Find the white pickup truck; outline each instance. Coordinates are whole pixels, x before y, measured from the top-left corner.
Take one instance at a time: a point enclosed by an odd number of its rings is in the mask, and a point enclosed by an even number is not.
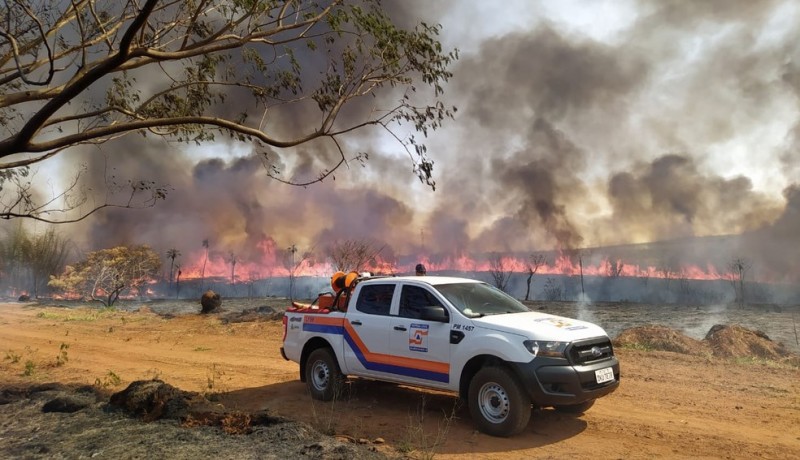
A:
[[[522,432],[531,417],[532,407],[552,406],[557,410],[580,414],[593,405],[595,399],[613,392],[619,386],[620,370],[609,338],[602,328],[590,323],[533,311],[503,292],[483,282],[460,278],[431,276],[348,278],[349,285],[337,292],[335,300],[322,306],[293,307],[287,310],[283,319],[284,329],[283,357],[300,364],[300,379],[306,383],[314,399],[331,400],[339,393],[346,376],[352,376],[456,392],[467,404],[473,419],[481,431],[494,436],[509,436]]]

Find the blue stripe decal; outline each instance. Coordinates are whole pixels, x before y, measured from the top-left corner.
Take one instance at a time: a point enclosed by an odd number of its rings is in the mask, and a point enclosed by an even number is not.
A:
[[[381,372],[389,373],[445,383],[449,383],[449,374],[440,373],[431,371],[423,370],[388,364],[374,363],[367,360],[349,334],[345,332],[344,337],[346,341],[355,354],[358,359],[366,369]]]
[[[317,332],[322,333],[336,334],[343,335],[344,330],[343,326],[337,326],[308,323],[303,323],[303,331]]]
[[[449,383],[449,374],[411,368],[389,364],[375,363],[368,361],[350,335],[343,326],[337,326],[309,323],[304,323],[302,327],[304,331],[342,335],[364,368],[369,370],[394,374],[445,383]]]

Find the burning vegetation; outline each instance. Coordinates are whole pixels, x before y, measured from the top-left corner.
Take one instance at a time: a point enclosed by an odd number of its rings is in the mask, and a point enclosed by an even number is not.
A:
[[[311,43],[302,35],[286,36],[291,52],[279,56],[237,47],[208,55],[214,40],[170,56],[188,67],[178,79],[156,61],[147,61],[133,74],[120,74],[122,62],[108,62],[105,43],[79,33],[76,43],[50,43],[59,59],[45,58],[46,43],[38,35],[43,23],[55,35],[80,24],[56,21],[44,6],[28,11],[16,3],[6,8],[19,45],[42,58],[16,62],[7,40],[5,125],[0,205],[4,217],[38,214],[71,202],[82,215],[111,194],[130,204],[129,191],[143,192],[159,204],[143,213],[108,207],[66,230],[80,250],[90,252],[150,244],[164,267],[146,285],[118,292],[119,296],[195,297],[210,288],[229,296],[293,295],[306,277],[327,277],[340,266],[328,247],[342,241],[371,241],[375,252],[348,269],[407,274],[421,261],[431,273],[474,273],[528,300],[619,299],[679,302],[795,302],[799,282],[800,189],[797,175],[798,127],[793,102],[800,93],[794,34],[776,30],[771,18],[785,15],[772,1],[733,10],[663,5],[636,16],[609,42],[545,20],[489,36],[430,27],[450,14],[449,8],[370,2],[367,17],[360,4],[337,3],[331,11],[354,21],[329,23],[317,4],[300,3],[284,9],[240,13],[245,17],[266,19],[220,25],[242,31],[267,24],[267,36],[282,21],[322,28]],[[150,2],[107,5],[103,15],[113,25],[140,18],[132,27],[164,31],[149,41],[130,31],[128,46],[176,51],[207,26],[205,14],[185,14],[185,5],[169,8]],[[0,293],[7,296],[84,295],[48,287],[50,276],[63,277],[64,264],[87,259],[77,252],[44,264],[9,238],[0,261]],[[43,157],[17,158],[12,153],[67,147],[73,138],[106,141],[100,148],[115,155],[98,155],[97,147],[75,146],[68,151],[72,163],[85,165],[78,182],[70,182],[71,171],[35,174],[8,165],[28,164]],[[399,137],[402,147],[419,146],[408,158],[387,153],[384,121],[412,122],[436,156],[437,192],[431,193],[433,161],[413,138]],[[366,69],[394,69],[397,59],[383,60],[401,50],[410,65],[373,88],[357,73],[338,74],[352,58]],[[138,131],[189,109],[199,122],[163,130]],[[104,63],[108,78],[86,74],[78,56],[84,50],[89,64]],[[203,124],[220,117],[231,122],[227,140]],[[370,19],[397,33],[388,41],[360,21]],[[385,46],[350,55],[350,39]],[[455,123],[442,124],[456,112],[442,100],[443,91],[460,105]],[[189,146],[165,147],[164,140],[196,140],[202,150]],[[58,180],[88,194],[58,194]],[[775,40],[764,46],[749,46],[758,32]],[[463,56],[438,42],[466,42]],[[325,181],[308,188],[286,187],[273,179],[298,184]],[[241,143],[239,127],[261,140]],[[110,301],[114,286],[91,292]],[[105,137],[118,128],[141,136]],[[110,28],[108,37],[121,39],[127,28]],[[726,40],[712,39],[709,30],[726,30]],[[63,77],[75,77],[57,100]],[[341,94],[342,77],[356,86]],[[92,128],[76,133],[77,120]],[[765,145],[763,132],[776,134]],[[354,33],[339,36],[337,26]],[[738,144],[746,155],[727,148]],[[477,13],[464,5],[460,14]]]
[[[11,298],[27,295],[92,300],[111,307],[119,298],[198,298],[209,289],[226,297],[278,296],[312,298],[324,287],[324,281],[336,270],[355,270],[387,275],[412,273],[416,264],[422,262],[431,274],[458,274],[481,278],[523,300],[626,300],[656,303],[732,303],[740,306],[749,303],[792,302],[798,295],[795,285],[770,284],[751,275],[757,270],[749,258],[735,257],[724,263],[709,264],[704,268],[690,264],[680,265],[678,257],[669,258],[669,263],[646,265],[653,255],[667,250],[686,251],[678,242],[638,246],[538,252],[529,254],[493,253],[456,257],[439,254],[396,255],[389,245],[372,239],[352,239],[336,240],[304,250],[293,244],[283,249],[272,238],[265,238],[257,245],[258,251],[244,256],[225,249],[219,249],[208,239],[201,241],[197,248],[173,247],[159,252],[146,245],[124,245],[90,252],[83,256],[67,250],[72,243],[53,230],[38,235],[27,232],[20,226],[0,239],[0,292]]]
[[[85,259],[73,265],[68,265],[61,275],[51,275],[50,286],[73,297],[77,296],[101,302],[105,307],[110,307],[124,294],[142,296],[148,295],[145,290],[148,284],[155,281],[161,267],[160,256],[147,246],[137,246],[133,247],[119,246],[114,248],[91,252]]]

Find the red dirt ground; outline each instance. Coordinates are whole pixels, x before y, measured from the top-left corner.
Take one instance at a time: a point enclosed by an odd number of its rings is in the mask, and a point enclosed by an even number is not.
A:
[[[298,378],[298,365],[280,358],[282,327],[278,320],[223,324],[217,316],[185,315],[168,320],[151,313],[101,312],[87,309],[69,309],[0,302],[0,385],[52,382],[98,384],[116,392],[132,381],[157,377],[180,389],[201,392],[234,410],[265,410],[306,422],[323,431],[354,439],[385,440],[377,447],[386,454],[419,458],[458,458],[462,457],[495,459],[544,458],[800,458],[800,368],[756,359],[728,359],[625,348],[616,350],[622,366],[622,383],[617,392],[601,400],[582,417],[567,416],[550,410],[536,410],[526,431],[512,439],[495,438],[476,432],[465,407],[458,407],[452,395],[356,379],[350,385],[349,397],[330,403],[313,402]]]

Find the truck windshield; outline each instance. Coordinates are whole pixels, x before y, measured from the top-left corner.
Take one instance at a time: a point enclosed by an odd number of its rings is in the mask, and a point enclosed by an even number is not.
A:
[[[455,283],[434,286],[447,300],[467,317],[478,317],[486,315],[525,312],[531,311],[518,301],[502,291],[485,283]]]

